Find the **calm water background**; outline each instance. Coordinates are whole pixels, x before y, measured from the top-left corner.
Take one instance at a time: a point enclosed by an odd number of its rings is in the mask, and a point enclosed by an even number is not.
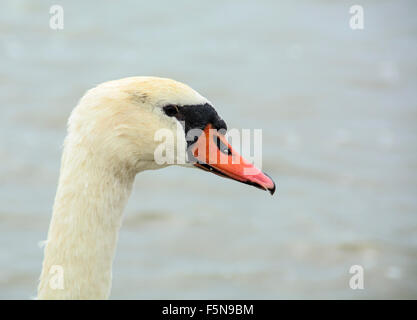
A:
[[[417,3],[413,1],[360,1],[365,10],[365,30],[353,32],[349,27],[351,1],[189,1],[2,1],[0,18],[0,298],[29,298],[34,297],[43,256],[37,242],[46,238],[59,171],[61,148],[68,116],[84,92],[100,82],[135,75],[151,75],[169,77],[187,83],[211,100],[230,127],[263,129],[263,167],[279,184],[274,198],[256,189],[195,170],[174,167],[139,174],[126,212],[114,266],[112,298],[417,298],[417,65]],[[49,28],[49,6],[61,3],[65,12],[65,30],[54,31]],[[349,267],[356,263],[365,268],[365,290],[349,289]]]

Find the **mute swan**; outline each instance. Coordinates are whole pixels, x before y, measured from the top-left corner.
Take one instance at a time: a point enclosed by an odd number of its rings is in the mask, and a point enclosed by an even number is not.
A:
[[[216,135],[217,147],[214,140],[203,138],[209,128],[226,129],[226,124],[219,116],[208,100],[186,85],[169,79],[152,77],[132,77],[104,83],[88,91],[82,98],[70,116],[68,124],[68,132],[64,145],[59,182],[47,239],[44,250],[44,258],[38,291],[38,299],[105,299],[109,297],[111,286],[112,266],[123,210],[131,191],[133,182],[137,173],[145,170],[163,168],[169,164],[158,164],[153,156],[160,142],[155,140],[155,135],[158,130],[164,128],[171,130],[176,136],[176,144],[167,146],[179,151],[191,144],[191,158],[195,156],[194,162],[186,163],[185,166],[195,166],[232,179],[274,192],[275,184],[269,177],[248,163],[230,147],[222,134]],[[212,164],[207,161],[209,154],[201,153],[198,149],[213,153],[209,147],[214,145],[214,152],[220,153],[218,146],[227,147],[223,152],[229,157],[240,157],[241,163]],[[195,127],[205,131],[191,143],[186,141],[186,134]],[[243,168],[254,169],[255,174],[245,175]],[[61,285],[54,285],[57,276],[61,277]],[[182,132],[177,134],[178,123],[181,123]]]

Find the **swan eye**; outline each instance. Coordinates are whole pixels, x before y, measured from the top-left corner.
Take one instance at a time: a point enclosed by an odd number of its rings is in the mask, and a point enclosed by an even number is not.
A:
[[[169,105],[164,107],[163,108],[163,109],[166,115],[170,117],[177,115],[179,112],[178,106],[174,105]]]

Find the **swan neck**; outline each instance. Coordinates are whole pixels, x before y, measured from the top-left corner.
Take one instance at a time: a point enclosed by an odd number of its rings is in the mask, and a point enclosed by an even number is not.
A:
[[[59,182],[51,221],[44,251],[44,259],[38,292],[38,299],[107,299],[110,293],[111,283],[112,265],[124,208],[131,191],[135,173],[117,163],[113,163],[110,158],[96,156],[87,149],[78,148],[67,146],[64,151]]]

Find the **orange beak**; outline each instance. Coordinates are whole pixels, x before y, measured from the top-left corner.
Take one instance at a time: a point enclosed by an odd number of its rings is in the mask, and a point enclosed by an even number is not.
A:
[[[190,148],[190,153],[196,162],[194,166],[213,173],[223,177],[232,179],[247,184],[252,185],[258,188],[269,191],[273,195],[276,189],[275,184],[271,178],[246,160],[230,146],[226,138],[216,130],[209,124],[206,127],[195,143]]]

